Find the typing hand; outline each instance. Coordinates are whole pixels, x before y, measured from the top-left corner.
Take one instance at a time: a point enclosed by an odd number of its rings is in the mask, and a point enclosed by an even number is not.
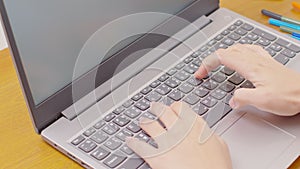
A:
[[[158,149],[144,142],[134,138],[128,138],[126,141],[128,146],[140,156],[154,169],[221,169],[219,168],[226,169],[232,168],[229,152],[227,146],[223,140],[212,132],[203,119],[194,112],[186,103],[180,102],[175,102],[169,107],[159,103],[152,103],[151,108],[151,112],[156,115],[166,128],[164,128],[157,120],[151,121],[147,119],[142,119],[140,123],[141,128],[153,138],[157,144]]]
[[[233,98],[229,101],[232,108],[239,108],[246,105],[251,105],[265,111],[284,116],[291,116],[297,114],[300,110],[300,74],[285,67],[270,56],[264,49],[259,46],[253,45],[244,45],[238,44],[226,49],[220,49],[213,54],[203,60],[202,64],[199,69],[195,74],[195,78],[203,78],[212,70],[220,65],[224,65],[229,68],[234,70],[253,83],[255,88],[248,89],[244,88],[235,90]]]

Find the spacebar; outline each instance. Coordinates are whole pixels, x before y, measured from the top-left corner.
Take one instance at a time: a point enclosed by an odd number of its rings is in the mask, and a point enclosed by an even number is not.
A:
[[[221,102],[218,103],[218,104],[205,115],[204,118],[206,121],[209,127],[212,127],[225,116],[232,110],[231,107],[226,104],[225,104]]]

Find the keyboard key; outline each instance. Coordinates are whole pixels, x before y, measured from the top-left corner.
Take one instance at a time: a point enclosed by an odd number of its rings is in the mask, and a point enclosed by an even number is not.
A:
[[[190,78],[187,82],[192,85],[195,86],[199,86],[203,81],[204,80],[194,78],[193,76],[192,78]]]
[[[193,86],[189,85],[191,84],[185,83],[183,84],[182,85],[178,87],[178,91],[179,90],[186,94],[193,90],[194,89]]]
[[[83,133],[83,134],[88,137],[92,135],[92,134],[96,132],[97,131],[93,128],[90,128]]]
[[[138,169],[151,169],[151,167],[146,163],[145,163]]]
[[[133,119],[140,115],[141,113],[141,112],[138,108],[132,107],[130,108],[124,112],[125,115]]]
[[[144,160],[140,158],[136,157],[131,157],[131,158],[126,160],[118,169],[136,169],[144,163]]]
[[[196,104],[193,108],[193,109],[197,114],[201,116],[202,115],[206,113],[209,109],[202,104],[200,103],[198,104]]]
[[[120,140],[115,137],[113,137],[111,138],[105,142],[104,146],[105,146],[111,150],[115,150],[119,147],[120,147],[122,143],[121,140]]]
[[[126,154],[128,155],[132,155],[134,152],[126,145],[123,146],[119,149]]]
[[[252,41],[256,41],[259,37],[258,35],[251,33],[250,33],[245,37],[248,38]]]
[[[101,147],[98,147],[92,154],[91,152],[91,156],[95,158],[100,161],[101,160],[102,160],[110,154],[110,152]]]
[[[108,137],[108,135],[107,135],[103,132],[101,131],[99,131],[95,133],[91,138],[92,140],[98,144],[100,144],[104,142]]]
[[[235,71],[227,67],[223,67],[221,71],[221,72],[226,74],[228,76],[232,75]]]
[[[300,47],[293,44],[289,44],[291,45],[287,45],[286,48],[295,52],[298,53],[300,52]]]
[[[124,104],[123,102],[123,106],[127,108],[128,108],[135,103],[134,102],[133,100],[127,100]]]
[[[207,114],[205,117],[205,119],[209,127],[212,127],[226,115],[232,110],[228,105],[223,103],[220,103],[218,104],[208,113]]]
[[[171,88],[164,84],[162,84],[158,87],[157,87],[155,91],[160,94],[163,95],[164,95],[168,94],[171,90]]]
[[[177,79],[173,77],[169,79],[165,82],[166,85],[172,88],[174,88],[178,86],[178,84],[179,86],[181,82]]]
[[[226,80],[227,76],[226,78],[226,75],[220,72],[216,73],[216,74],[212,76],[212,80],[216,81],[216,82],[220,83]]]
[[[234,44],[234,41],[228,38],[226,38],[222,40],[222,43],[226,45],[230,46]]]
[[[71,143],[76,146],[77,145],[81,143],[81,142],[85,140],[85,137],[81,135],[79,136],[72,141]]]
[[[200,97],[199,97],[196,95],[192,93],[188,95],[184,98],[184,100],[185,102],[191,105],[193,105],[200,101]]]
[[[107,123],[108,122],[115,118],[117,116],[115,114],[111,113],[110,113],[104,117],[104,119]]]
[[[197,66],[199,67],[201,65],[202,61],[200,58],[195,58],[197,59],[194,59],[192,63]]]
[[[276,37],[275,36],[268,33],[257,28],[252,32],[255,34],[271,41],[277,40],[276,39]]]
[[[155,92],[152,92],[146,96],[145,97],[148,101],[153,102],[155,102],[161,99],[161,95],[154,91]]]
[[[108,123],[110,124],[104,126],[102,129],[102,131],[103,131],[108,134],[111,135],[115,133],[119,130],[119,127],[116,125],[112,123]]]
[[[185,59],[184,60],[183,62],[186,64],[190,63],[193,59],[193,57],[189,56]]]
[[[149,86],[145,88],[140,92],[145,95],[152,91],[152,88]]]
[[[185,65],[185,64],[186,63],[182,62],[178,64],[174,67],[179,70],[183,68]]]
[[[201,53],[202,52],[206,52],[204,51],[208,50],[208,47],[206,46],[204,46],[200,48]]]
[[[235,22],[234,25],[239,26],[243,24],[243,21],[239,20]]]
[[[265,49],[273,58],[276,54],[276,51],[272,50],[270,47]]]
[[[217,43],[217,41],[213,39],[214,40],[211,40],[206,44],[211,47],[215,44]]]
[[[207,97],[203,100],[201,102],[202,104],[210,108],[217,104],[218,101],[215,99],[209,96]]]
[[[153,88],[155,88],[161,84],[160,81],[157,80],[153,82],[149,85]]]
[[[117,108],[112,112],[117,115],[118,115],[124,111],[125,109],[125,108],[121,106]]]
[[[185,69],[182,69],[188,73],[193,74],[197,71],[199,67],[194,64],[190,63],[192,64],[190,64],[183,68]]]
[[[176,101],[174,101],[174,100],[168,97],[163,97],[165,98],[162,98],[160,102],[168,106],[169,106]]]
[[[121,115],[119,116],[113,120],[114,123],[121,127],[125,126],[126,125],[130,122],[130,118],[129,120],[126,116],[123,115]]]
[[[106,123],[102,120],[101,120],[95,124],[94,127],[94,128],[99,129],[105,125]]]
[[[263,46],[264,46],[264,47],[269,45],[271,42],[269,40],[262,38],[258,40],[258,43]]]
[[[235,74],[231,77],[229,78],[229,82],[234,83],[232,84],[238,85],[242,83],[245,79],[240,75],[236,73],[237,74]]]
[[[278,52],[283,48],[281,46],[275,43],[271,45],[270,44],[270,49],[274,50],[274,51]]]
[[[229,34],[231,32],[228,30],[224,30],[221,34],[225,36]]]
[[[228,48],[228,46],[222,43],[218,43],[213,47],[215,51],[219,49],[224,49]]]
[[[106,159],[103,163],[109,167],[112,168],[114,168],[121,164],[126,158],[126,157],[122,155],[112,154],[107,158]]]
[[[157,118],[155,115],[149,112],[144,112],[146,113],[143,113],[141,117],[146,118],[152,120],[156,120]]]
[[[292,58],[297,55],[296,54],[295,52],[288,49],[286,49],[284,50],[280,53],[290,58]]]
[[[287,63],[288,63],[289,59],[289,58],[281,54],[279,54],[273,58],[278,61],[280,63],[284,65]]]
[[[136,134],[136,138],[142,141],[147,142],[149,141],[150,137],[146,134],[144,132],[140,132],[137,136]]]
[[[248,80],[247,80],[239,87],[244,88],[255,88],[255,86]]]
[[[226,92],[219,89],[218,89],[214,91],[213,91],[210,95],[216,99],[220,100],[224,98],[227,94]]]
[[[245,23],[240,27],[248,31],[250,31],[255,28],[249,24]]]
[[[132,100],[136,101],[140,100],[143,96],[143,94],[139,93],[138,93],[132,97]]]
[[[136,122],[131,122],[126,128],[132,132],[135,133],[139,132],[141,129],[137,124]]]
[[[204,87],[199,87],[201,88],[197,88],[192,92],[195,94],[200,97],[202,97],[206,96],[209,92],[208,90],[203,88]]]
[[[202,83],[202,86],[210,90],[211,90],[215,89],[218,85],[217,82],[216,82],[212,80],[207,80],[209,81],[204,81],[206,82]]]
[[[232,94],[227,94],[227,95],[223,101],[222,102],[227,104],[228,106],[229,104],[229,102],[233,96]]]
[[[191,56],[191,57],[196,58],[202,53],[199,51],[195,51]]]
[[[190,74],[185,72],[186,71],[181,71],[175,74],[175,78],[177,78],[179,80],[184,81],[190,77]]]
[[[249,39],[247,38],[242,38],[239,42],[239,43],[244,44],[252,44],[254,42]]]
[[[80,149],[87,153],[91,152],[91,151],[97,147],[96,143],[95,143],[92,141],[88,139],[89,140],[84,141],[79,147]]]
[[[126,137],[132,137],[133,135],[128,129],[124,129],[122,130],[118,133],[116,135],[117,138],[123,141],[125,141]]]
[[[170,98],[174,100],[174,101],[178,101],[184,97],[184,94],[178,90],[174,90],[167,96]]]
[[[167,74],[171,76],[175,74],[177,71],[175,68],[170,69],[167,73]]]
[[[279,45],[284,47],[288,46],[289,42],[288,42],[284,40],[279,38],[275,43],[279,44]]]
[[[235,33],[241,36],[243,36],[247,34],[247,31],[243,29],[240,28],[236,30]]]
[[[220,34],[218,35],[214,38],[214,39],[218,41],[222,40],[224,36]]]
[[[136,107],[141,110],[143,111],[149,108],[150,106],[150,102],[145,99],[143,99],[139,101],[135,104],[135,108]]]
[[[169,78],[169,75],[167,74],[165,74],[161,76],[157,79],[162,82],[163,82]]]
[[[230,25],[232,26],[229,26],[228,30],[233,31],[238,27],[234,25]]]
[[[220,86],[220,89],[224,91],[229,93],[230,92],[234,90],[235,86],[233,84],[226,82],[224,83]]]
[[[235,33],[230,33],[232,34],[228,35],[229,38],[235,41],[239,40],[241,37],[241,36]]]

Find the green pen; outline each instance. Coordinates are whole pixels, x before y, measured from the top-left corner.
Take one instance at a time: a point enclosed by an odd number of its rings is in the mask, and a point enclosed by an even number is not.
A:
[[[260,12],[263,12],[261,13],[272,18],[286,22],[298,25],[300,26],[300,21],[298,20],[293,19],[291,18],[285,17],[283,16],[270,11],[264,9]]]
[[[289,33],[293,34],[291,33],[296,33],[300,34],[300,31],[298,30],[293,29],[288,27],[282,26],[280,26],[280,30],[285,32]]]

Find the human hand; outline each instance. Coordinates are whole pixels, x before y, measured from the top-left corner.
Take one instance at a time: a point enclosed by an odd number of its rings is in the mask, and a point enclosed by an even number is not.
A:
[[[300,112],[300,74],[292,70],[285,67],[270,56],[267,51],[263,50],[260,46],[252,45],[244,45],[238,44],[225,49],[220,49],[215,52],[215,54],[211,55],[203,60],[202,64],[195,74],[195,78],[203,78],[212,70],[221,65],[225,65],[227,67],[234,70],[253,83],[256,88],[250,89],[243,88],[235,90],[233,98],[230,101],[230,106],[236,109],[248,105],[254,106],[264,111],[266,111],[283,116],[291,116]]]
[[[186,103],[180,102],[175,102],[169,107],[159,103],[151,103],[151,112],[156,115],[166,128],[166,130],[157,120],[153,121],[146,119],[142,119],[140,123],[141,128],[153,138],[159,147],[155,148],[144,142],[134,138],[128,138],[126,141],[127,145],[140,156],[154,169],[228,169],[232,168],[231,161],[228,148],[224,141],[218,136],[213,133],[202,118],[195,113]]]

